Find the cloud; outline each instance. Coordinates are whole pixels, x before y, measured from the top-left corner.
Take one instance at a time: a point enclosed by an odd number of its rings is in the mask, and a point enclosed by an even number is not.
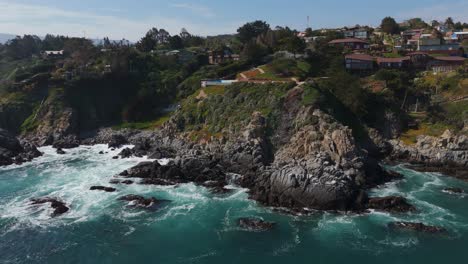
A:
[[[179,33],[181,28],[185,27],[192,33],[202,35],[220,34],[230,30],[234,33],[234,29],[231,25],[209,24],[204,24],[197,21],[190,21],[185,18],[155,16],[151,17],[143,17],[136,19],[130,19],[121,14],[104,15],[95,13],[67,10],[49,6],[11,3],[3,0],[0,0],[0,32],[4,33],[19,34],[34,34],[42,36],[48,33],[72,36],[82,36],[86,33],[86,37],[93,38],[100,38],[107,36],[113,39],[120,39],[124,38],[135,41],[142,37],[150,27],[164,28],[173,34]]]
[[[209,18],[215,17],[215,13],[213,12],[211,8],[199,5],[196,5],[188,3],[172,3],[174,4],[170,4],[170,6],[175,8],[184,9],[188,10],[196,14],[204,17]]]
[[[445,21],[446,17],[452,17],[456,21],[468,22],[468,1],[459,1],[461,2],[449,3],[442,3],[435,5],[431,6],[427,6],[412,10],[402,12],[396,17],[399,19],[408,19],[417,17],[421,18],[426,21],[437,20]]]

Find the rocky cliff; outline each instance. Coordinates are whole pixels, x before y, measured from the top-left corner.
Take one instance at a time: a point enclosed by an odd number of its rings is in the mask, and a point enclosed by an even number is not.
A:
[[[425,136],[425,135],[417,137],[417,143],[413,145],[407,145],[398,140],[390,140],[393,149],[390,158],[394,160],[405,161],[417,165],[414,168],[424,171],[440,172],[464,179],[468,179],[468,137],[463,133],[457,135],[448,130],[444,134],[439,137]]]

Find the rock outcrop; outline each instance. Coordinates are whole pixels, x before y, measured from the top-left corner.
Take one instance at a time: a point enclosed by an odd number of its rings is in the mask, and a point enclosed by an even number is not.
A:
[[[8,132],[6,130],[0,129],[0,166],[15,164],[19,164],[30,161],[35,158],[41,156],[42,154],[36,147],[28,142],[24,141],[20,141]]]
[[[463,134],[459,135],[455,135],[448,130],[441,137],[421,136],[417,138],[417,144],[409,146],[398,140],[391,140],[390,142],[393,147],[392,159],[405,161],[417,165],[411,168],[413,168],[417,170],[431,172],[439,172],[453,176],[461,179],[468,180],[468,136]]]
[[[304,108],[295,121],[307,124],[299,127],[288,142],[276,152],[274,162],[258,177],[254,181],[251,193],[252,198],[270,206],[301,207],[306,207],[325,210],[347,210],[362,207],[362,192],[370,175],[366,174],[366,161],[364,156],[357,147],[350,129],[341,125],[328,115],[320,111],[309,108]]]

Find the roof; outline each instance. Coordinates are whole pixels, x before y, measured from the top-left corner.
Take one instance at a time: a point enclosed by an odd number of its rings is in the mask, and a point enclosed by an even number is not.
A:
[[[445,61],[458,62],[462,62],[466,60],[465,58],[457,56],[444,56],[440,57],[435,57],[434,59],[441,61]]]
[[[349,59],[365,61],[374,61],[374,58],[372,56],[365,54],[350,54],[345,56],[345,59]]]
[[[412,52],[407,54],[408,56],[423,55],[429,55],[428,53],[419,51],[415,51],[417,52]]]
[[[344,39],[336,39],[329,42],[329,44],[334,44],[351,43],[363,43],[368,44],[368,42],[361,39],[353,38],[346,38]]]
[[[401,62],[411,59],[408,57],[393,58],[389,58],[379,57],[377,59],[377,63],[403,63]]]
[[[58,51],[45,51],[43,52],[47,55],[63,55],[64,51],[65,50],[60,50]]]

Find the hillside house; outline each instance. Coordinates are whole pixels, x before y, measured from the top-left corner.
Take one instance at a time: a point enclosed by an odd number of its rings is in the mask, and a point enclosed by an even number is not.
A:
[[[353,38],[362,39],[366,39],[370,38],[370,30],[366,28],[360,27],[354,27],[356,28],[351,28],[346,30],[343,32],[346,39],[347,38]]]
[[[370,71],[374,69],[374,59],[372,56],[365,54],[350,54],[345,56],[346,69],[348,70],[355,71]]]
[[[172,56],[176,57],[179,62],[183,63],[188,62],[195,58],[196,54],[190,51],[186,50],[173,50],[165,53],[166,56]]]
[[[343,46],[350,49],[355,50],[362,50],[369,49],[370,46],[368,42],[364,40],[355,38],[347,38],[343,39],[336,39],[329,42],[329,45],[336,46]]]
[[[56,51],[45,51],[41,52],[41,54],[44,59],[61,58],[64,56],[64,50],[60,50]]]
[[[410,59],[411,66],[418,69],[426,69],[428,64],[432,59],[432,58],[428,53],[424,52],[416,51],[418,52],[412,52],[407,54],[407,55]]]
[[[456,39],[461,42],[462,41],[463,41],[468,39],[468,32],[454,32],[452,35],[452,39]]]
[[[379,68],[394,69],[400,69],[408,67],[410,62],[410,57],[392,58],[377,57],[377,66],[378,64]]]
[[[428,69],[429,69],[436,73],[441,72],[448,72],[457,70],[457,69],[463,65],[464,65],[466,59],[462,57],[455,56],[452,56],[448,57],[435,57],[432,61],[428,63]]]
[[[432,45],[422,45],[418,47],[418,51],[427,52],[425,53],[434,54],[445,54],[449,56],[463,56],[464,52],[459,43],[446,43],[448,44]]]
[[[238,61],[240,60],[240,56],[238,54],[234,54],[230,51],[229,50],[225,50],[221,52],[215,51],[210,51],[209,54],[209,64],[216,65],[214,64],[219,64],[227,62]]]

